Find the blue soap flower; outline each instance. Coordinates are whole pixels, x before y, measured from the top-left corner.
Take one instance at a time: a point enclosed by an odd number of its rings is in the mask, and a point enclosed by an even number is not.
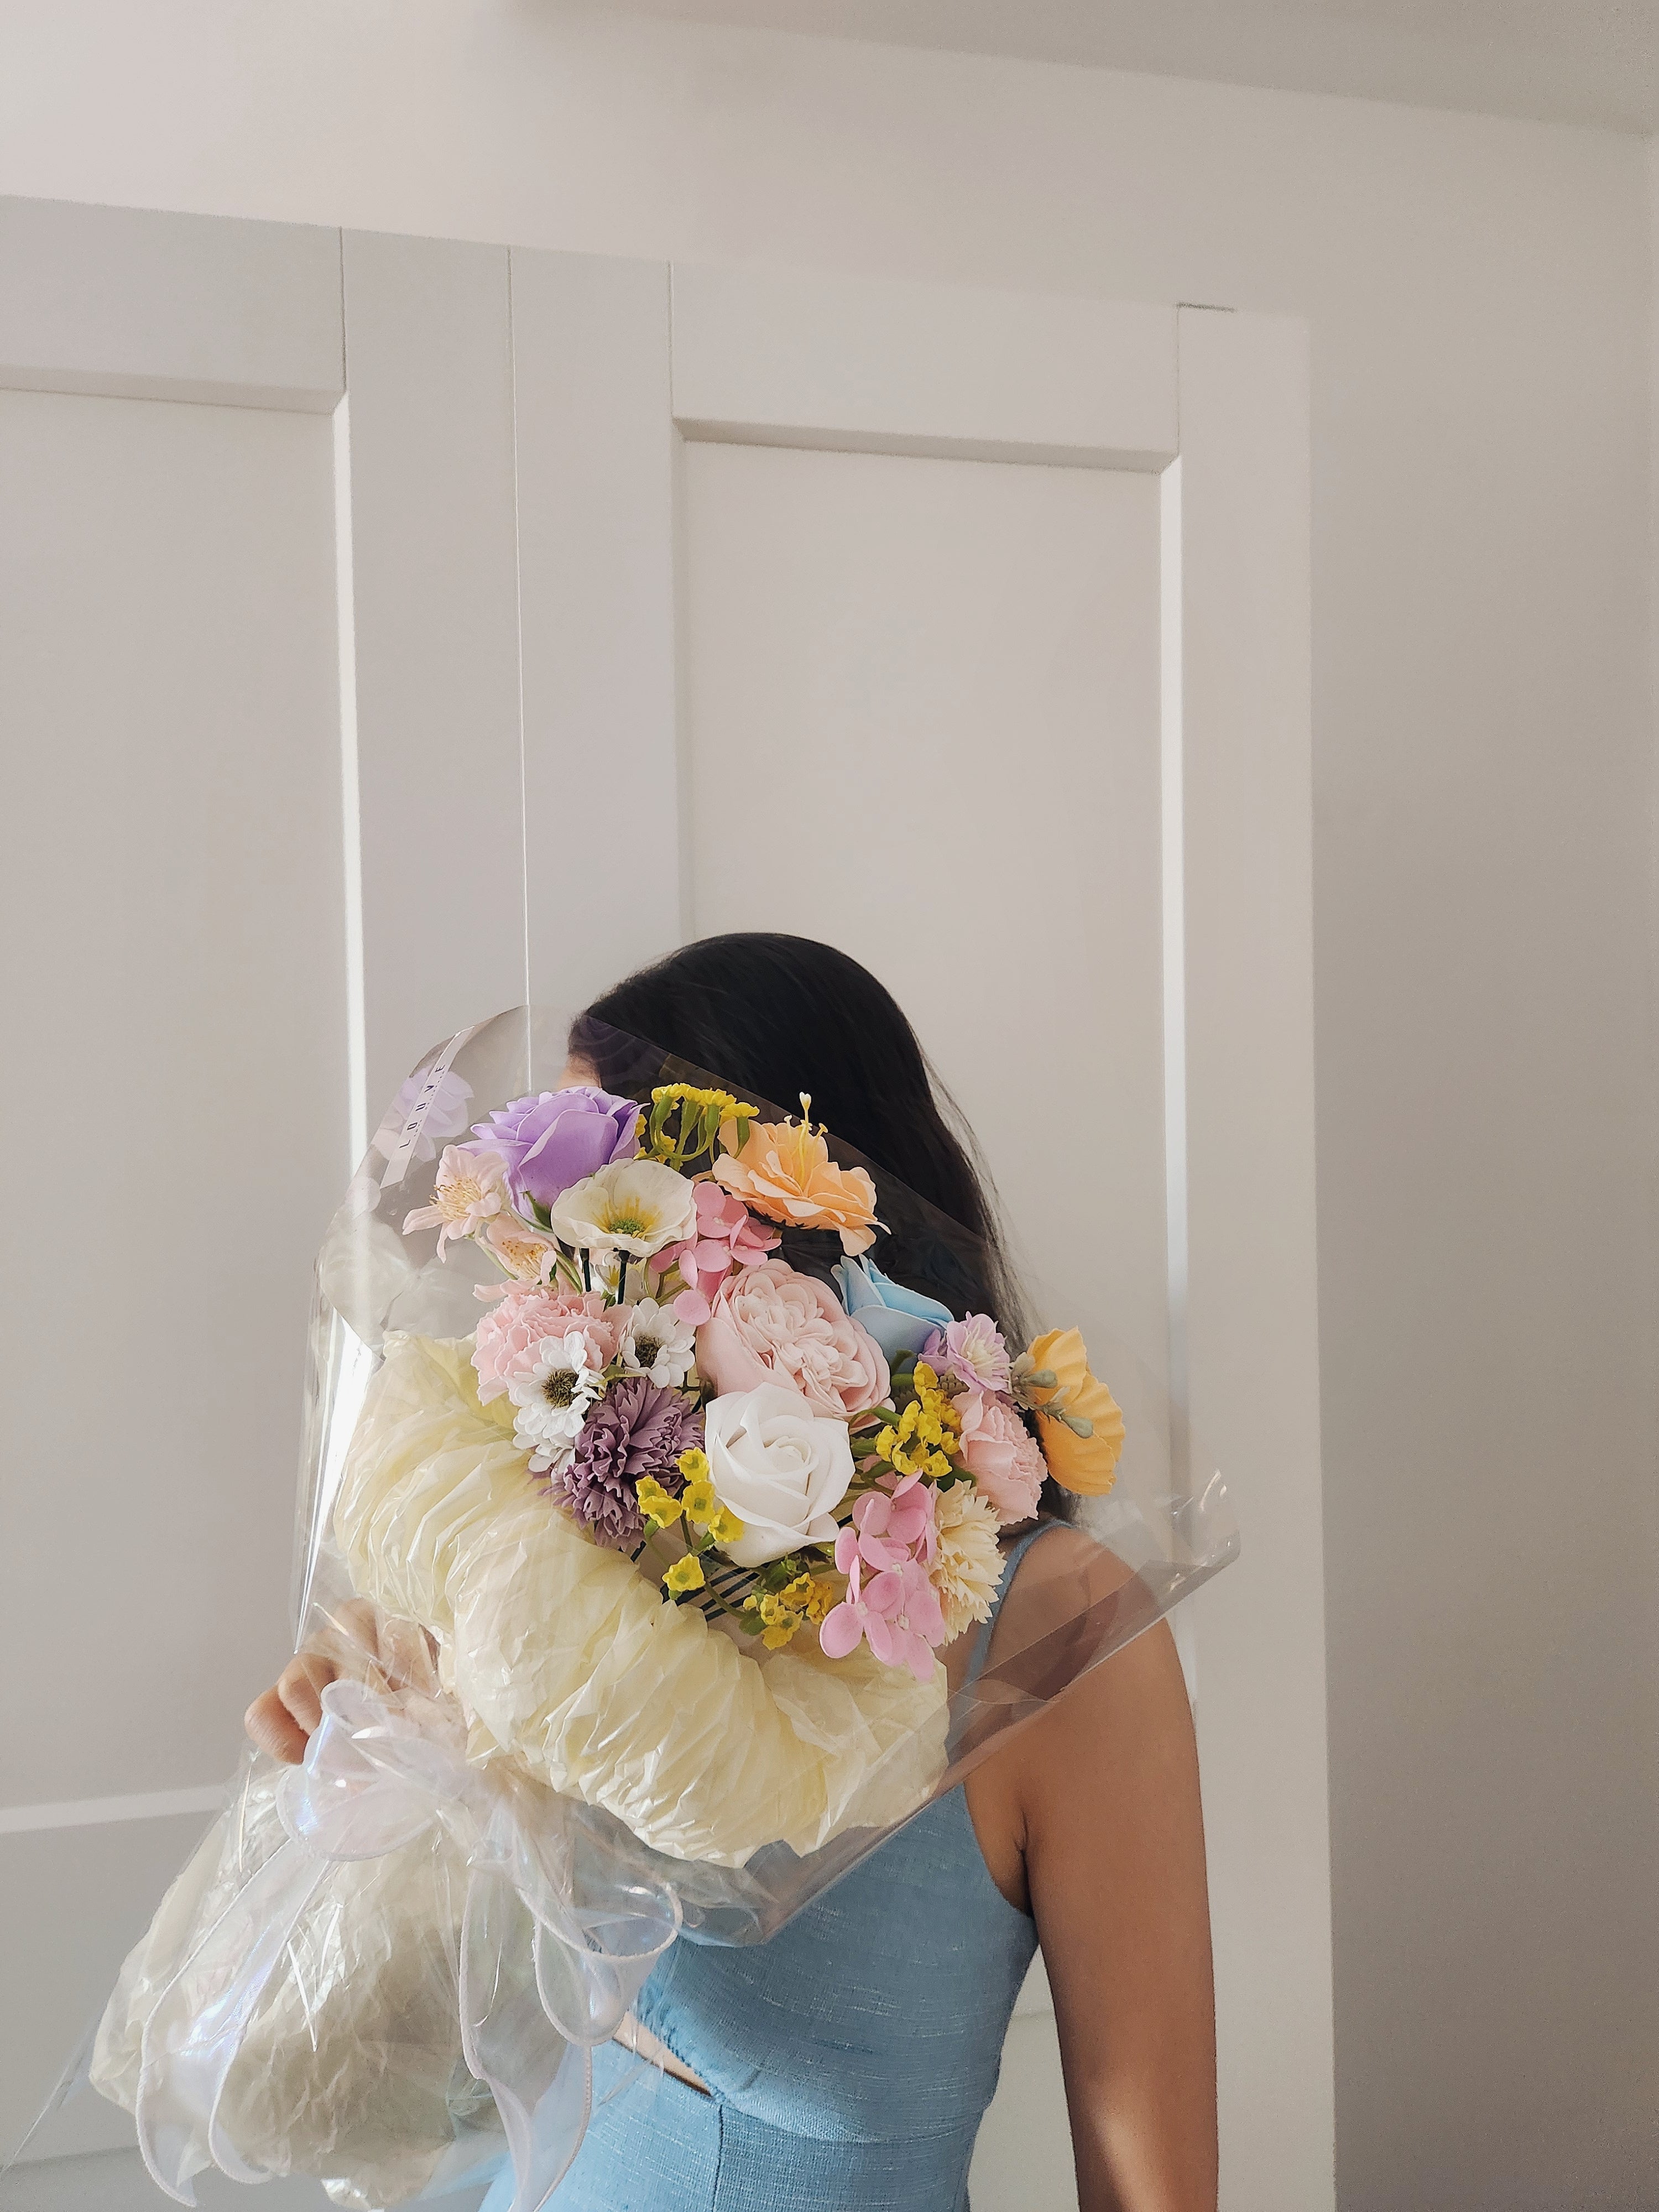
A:
[[[952,1311],[939,1302],[892,1281],[867,1259],[850,1258],[842,1261],[834,1270],[837,1288],[846,1310],[875,1340],[890,1362],[903,1352],[920,1353],[930,1338],[954,1318]]]

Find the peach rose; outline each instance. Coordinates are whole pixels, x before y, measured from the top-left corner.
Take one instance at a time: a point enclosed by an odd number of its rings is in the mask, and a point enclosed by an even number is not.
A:
[[[844,1170],[830,1160],[823,1135],[805,1120],[753,1126],[740,1152],[719,1157],[712,1168],[714,1178],[764,1218],[795,1226],[837,1230],[848,1255],[861,1254],[874,1242],[876,1194],[871,1177],[863,1168]]]
[[[975,1488],[1004,1526],[1022,1522],[1036,1513],[1047,1468],[1042,1450],[1017,1412],[998,1395],[970,1390],[954,1401],[961,1418],[961,1456],[975,1479]]]
[[[1042,1447],[1049,1472],[1063,1487],[1077,1494],[1100,1497],[1111,1490],[1126,1435],[1122,1416],[1109,1389],[1089,1370],[1084,1340],[1076,1328],[1046,1333],[1031,1345],[1028,1357],[1033,1370],[1054,1373],[1056,1385],[1027,1389],[1028,1400],[1038,1412]],[[1079,1434],[1067,1422],[1074,1419],[1085,1426],[1086,1433]],[[1044,1410],[1053,1401],[1057,1413]]]
[[[721,1397],[775,1383],[793,1389],[807,1401],[815,1415],[846,1419],[885,1400],[890,1385],[887,1362],[872,1337],[848,1317],[828,1286],[773,1258],[729,1276],[714,1294],[710,1317],[696,1332],[698,1371]]]

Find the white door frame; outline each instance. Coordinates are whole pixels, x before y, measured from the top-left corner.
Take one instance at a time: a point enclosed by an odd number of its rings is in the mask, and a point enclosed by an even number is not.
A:
[[[1243,1561],[1200,1595],[1200,1716],[1216,1933],[1224,2181],[1228,2212],[1332,2204],[1333,2094],[1313,1119],[1308,375],[1305,327],[1291,319],[775,272],[726,270],[14,199],[0,203],[0,386],[332,413],[336,432],[353,1136],[421,1048],[489,1010],[537,994],[576,999],[686,932],[674,545],[679,453],[688,437],[1154,471],[1162,477],[1167,1061],[1172,1351],[1194,1426],[1228,1476],[1243,1531]],[[623,740],[639,768],[629,833],[652,893],[623,921],[552,914],[500,824],[538,836]]]

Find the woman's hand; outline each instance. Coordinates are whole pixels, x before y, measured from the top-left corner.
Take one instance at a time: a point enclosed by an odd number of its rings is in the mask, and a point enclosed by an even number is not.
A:
[[[319,1650],[304,1650],[283,1669],[276,1684],[254,1700],[245,1715],[245,1729],[255,1746],[284,1764],[296,1765],[302,1762],[310,1735],[322,1718],[321,1691],[342,1672],[338,1663]]]
[[[411,1686],[429,1695],[436,1687],[434,1640],[415,1622],[390,1618],[366,1601],[352,1600],[333,1610],[322,1630],[289,1662],[275,1685],[255,1699],[245,1715],[245,1730],[257,1747],[283,1764],[301,1763],[312,1733],[322,1720],[322,1691],[341,1676],[368,1683],[385,1693]]]

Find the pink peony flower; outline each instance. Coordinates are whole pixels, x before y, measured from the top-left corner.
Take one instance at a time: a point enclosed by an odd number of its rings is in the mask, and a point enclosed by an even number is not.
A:
[[[479,1400],[485,1404],[504,1395],[514,1378],[533,1365],[537,1345],[544,1339],[562,1340],[574,1330],[584,1337],[588,1366],[602,1370],[616,1356],[631,1309],[605,1306],[602,1294],[557,1291],[538,1285],[512,1286],[477,1325],[472,1358],[479,1380]]]
[[[1036,1512],[1047,1468],[1042,1452],[1015,1409],[1006,1400],[988,1392],[970,1390],[956,1401],[962,1419],[961,1456],[975,1479],[976,1487],[1005,1526],[1027,1520]]]
[[[932,1351],[926,1355],[939,1374],[953,1377],[975,1393],[1006,1391],[1010,1379],[1010,1357],[1006,1341],[990,1316],[972,1313],[962,1320],[949,1322]]]
[[[831,1291],[819,1280],[798,1273],[781,1260],[769,1258],[727,1277],[714,1294],[709,1319],[697,1331],[697,1363],[700,1372],[719,1395],[743,1393],[775,1382],[800,1393],[817,1415],[845,1419],[885,1400],[890,1380],[886,1360],[871,1336],[851,1321]]]
[[[695,1236],[655,1254],[651,1265],[662,1274],[678,1264],[684,1289],[671,1302],[679,1316],[695,1326],[708,1320],[714,1293],[734,1267],[745,1268],[757,1265],[781,1242],[779,1232],[762,1224],[738,1200],[713,1182],[696,1185],[696,1224]]]

